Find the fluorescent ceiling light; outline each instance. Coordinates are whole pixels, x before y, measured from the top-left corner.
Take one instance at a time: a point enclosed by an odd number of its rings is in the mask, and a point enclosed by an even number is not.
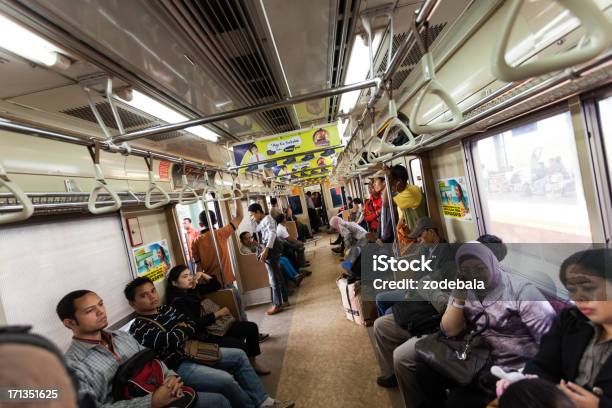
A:
[[[48,66],[58,66],[65,69],[70,65],[70,60],[61,54],[62,50],[51,43],[5,17],[0,14],[0,47],[31,61]]]
[[[134,90],[132,94],[132,99],[129,101],[125,99],[121,99],[122,101],[135,108],[151,115],[165,122],[172,124],[187,121],[189,118],[161,103],[149,97],[138,91]],[[188,132],[203,139],[215,142],[219,139],[219,135],[205,127],[201,126],[195,126],[184,129]]]
[[[356,37],[351,52],[344,85],[356,83],[366,79],[370,68],[369,51],[367,41],[363,41],[360,37]],[[339,110],[345,113],[350,113],[357,102],[361,91],[357,90],[342,95],[339,107]],[[382,31],[374,33],[373,44],[373,54],[375,57],[382,38]]]

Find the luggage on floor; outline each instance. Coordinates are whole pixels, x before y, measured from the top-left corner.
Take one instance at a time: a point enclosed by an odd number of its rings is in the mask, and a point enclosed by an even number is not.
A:
[[[341,294],[343,308],[347,319],[364,326],[370,326],[375,320],[377,315],[374,301],[364,301],[361,296],[360,289],[360,281],[348,284],[346,278],[339,278],[337,281],[337,285]]]

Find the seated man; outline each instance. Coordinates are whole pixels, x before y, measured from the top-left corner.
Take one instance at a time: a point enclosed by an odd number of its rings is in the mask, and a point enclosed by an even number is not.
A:
[[[281,256],[279,261],[283,272],[285,276],[288,280],[293,282],[298,287],[306,275],[301,273],[296,270],[294,266],[289,259],[284,256]],[[250,232],[246,231],[242,231],[240,235],[240,241],[243,246],[250,252],[255,253],[257,248],[257,243]]]
[[[143,407],[160,408],[168,406],[179,398],[180,387],[182,382],[179,376],[164,365],[164,386],[159,387],[153,394],[124,401],[112,401],[112,388],[113,380],[121,362],[125,361],[145,348],[129,334],[121,331],[104,331],[108,324],[105,307],[101,298],[94,292],[87,290],[78,290],[69,293],[60,300],[56,308],[57,315],[64,325],[73,332],[73,340],[65,355],[68,364],[74,371],[79,383],[79,401],[89,401],[91,406],[99,407],[138,408]],[[230,407],[229,402],[221,394],[198,392],[198,407],[213,406]]]
[[[300,241],[291,237],[285,224],[285,216],[281,213],[273,214],[273,217],[277,224],[277,237],[283,245],[283,254],[293,261],[295,267],[300,268],[309,266],[310,262],[306,261],[305,256],[305,245]]]
[[[138,315],[129,330],[139,342],[146,347],[152,348],[160,359],[182,376],[186,384],[199,391],[209,391],[221,393],[229,400],[233,407],[265,407],[286,408],[293,407],[293,402],[280,402],[269,397],[243,350],[232,348],[220,348],[220,359],[214,366],[201,365],[188,359],[183,354],[184,341],[196,337],[201,329],[198,324],[168,305],[160,305],[160,298],[152,281],[148,278],[138,277],[128,284],[124,291],[125,296]],[[233,375],[221,370],[231,370]]]
[[[397,322],[392,308],[399,308],[410,307],[409,303],[414,303],[414,299],[408,301],[406,297],[407,292],[402,290],[379,293],[376,297],[377,309],[380,317],[375,320],[374,325],[375,350],[381,366],[381,375],[377,380],[378,385],[385,387],[397,387],[397,380],[394,374],[393,364],[400,358],[405,343],[414,336]],[[439,234],[436,224],[429,217],[422,217],[417,223],[412,232],[411,237],[418,240],[417,254],[431,260],[430,268],[434,271],[428,276],[415,276],[416,279],[427,280],[437,280],[445,278],[452,279],[454,271],[454,254],[451,248]],[[450,294],[440,291],[418,290],[417,296],[425,301],[430,302],[434,309],[441,315],[444,311]]]

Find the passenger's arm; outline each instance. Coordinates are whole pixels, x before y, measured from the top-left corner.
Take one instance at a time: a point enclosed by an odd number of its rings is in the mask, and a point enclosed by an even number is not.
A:
[[[143,346],[156,350],[168,349],[172,350],[176,350],[182,347],[184,342],[190,337],[195,334],[195,328],[185,323],[176,326],[170,330],[164,332],[154,323],[137,318],[132,327],[136,326],[132,334]],[[137,320],[140,320],[140,324],[136,325]]]
[[[455,290],[453,293],[453,301],[449,302],[441,321],[441,331],[448,337],[458,336],[465,328],[465,320],[464,309],[459,306],[465,306],[465,301],[464,296],[459,295]]]
[[[234,202],[236,209],[236,213],[234,217],[235,218],[232,218],[230,222],[236,227],[234,228],[238,228],[241,223],[243,219],[244,214],[242,204],[240,200],[236,199]]]
[[[151,394],[142,397],[134,398],[130,400],[126,400],[113,402],[106,402],[106,396],[103,388],[96,387],[92,382],[94,377],[89,373],[85,373],[82,369],[75,368],[74,371],[78,381],[78,399],[86,405],[85,401],[89,402],[96,408],[151,408]]]
[[[267,223],[268,235],[268,241],[266,245],[267,248],[271,249],[274,247],[274,243],[276,240],[277,235],[276,230],[276,223],[274,222],[269,222]]]
[[[191,252],[193,261],[196,263],[197,267],[197,271],[202,271],[201,259],[200,257],[199,248],[197,244],[198,239],[194,239],[192,242],[191,247]]]
[[[562,312],[554,321],[550,329],[541,339],[539,350],[537,354],[530,360],[526,364],[524,371],[525,374],[534,374],[551,381],[555,383],[559,383],[563,376],[562,363],[563,360],[562,345],[561,345],[564,332],[562,323],[569,312],[567,310]]]
[[[539,344],[543,335],[549,331],[553,323],[555,313],[553,308],[547,300],[541,300],[543,297],[540,291],[533,285],[527,285],[520,293],[520,299],[526,300],[519,300],[519,313],[521,320],[525,325],[536,342]]]

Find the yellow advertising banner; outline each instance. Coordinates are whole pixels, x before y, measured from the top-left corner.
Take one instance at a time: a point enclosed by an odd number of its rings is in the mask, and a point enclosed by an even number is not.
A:
[[[252,166],[242,169],[242,171],[253,171],[264,168],[273,169],[275,175],[281,175],[307,168],[314,168],[331,164],[331,157],[337,152],[331,147],[340,145],[341,141],[336,124],[329,124],[324,126],[300,130],[233,146],[234,157],[236,165],[248,165],[252,162]],[[268,159],[279,159],[274,162],[263,164],[255,164]],[[313,150],[324,149],[326,146],[331,148],[314,153],[308,153]],[[286,157],[300,152],[304,152],[303,156]]]

